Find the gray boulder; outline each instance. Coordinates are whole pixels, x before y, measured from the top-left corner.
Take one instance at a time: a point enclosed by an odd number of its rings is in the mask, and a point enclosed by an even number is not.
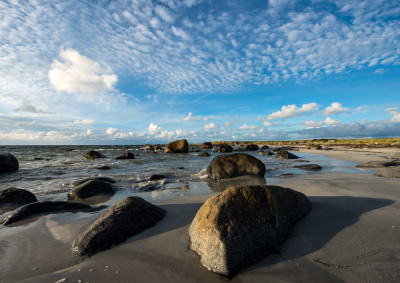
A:
[[[133,153],[129,152],[124,154],[123,155],[116,158],[118,160],[134,159],[135,159],[135,155]]]
[[[221,143],[223,144],[219,144],[217,147],[217,151],[221,153],[229,153],[233,151],[233,149],[230,145],[226,143]]]
[[[197,213],[189,229],[190,248],[200,255],[203,266],[212,271],[227,276],[233,276],[241,269],[252,264],[270,254],[279,251],[289,234],[290,230],[295,223],[307,215],[311,208],[311,204],[305,195],[287,188],[275,186],[243,186],[239,187],[233,187],[206,201]]]
[[[245,153],[234,153],[236,154],[225,155],[221,155],[217,156],[212,160],[207,169],[206,172],[209,178],[214,179],[223,179],[230,178],[247,175],[254,176],[258,176],[263,177],[266,171],[266,168],[263,162],[256,158],[252,156]]]
[[[26,190],[17,188],[9,188],[2,191],[0,191],[0,205],[7,204],[26,204],[34,202],[38,202],[36,196],[32,193]]]
[[[99,176],[98,177],[94,177],[82,179],[74,182],[70,184],[71,187],[75,187],[82,184],[88,182],[86,181],[95,180],[111,183],[110,184],[116,183],[115,179],[111,178],[112,177]]]
[[[246,150],[247,151],[257,151],[259,148],[259,146],[255,144],[248,144],[248,146],[247,144],[245,148]]]
[[[182,139],[184,140],[180,140],[174,141],[166,145],[164,151],[167,153],[188,153],[189,149],[189,147],[188,143],[186,139]]]
[[[25,219],[34,215],[39,214],[55,212],[77,210],[87,210],[93,208],[87,204],[69,202],[59,201],[51,202],[53,201],[44,201],[42,202],[37,202],[25,205],[15,210],[9,215],[2,220],[3,225],[8,225]]]
[[[10,153],[0,152],[0,173],[7,173],[14,172],[19,170],[19,163],[16,157]]]
[[[294,166],[294,168],[297,168],[309,171],[319,171],[323,168],[319,165],[315,164],[304,164],[306,165],[302,165]]]
[[[126,198],[111,208],[89,227],[81,235],[76,238],[72,245],[72,251],[76,254],[82,256],[90,256],[94,254],[105,250],[124,241],[133,236],[151,227],[164,218],[166,212],[165,210],[146,201],[141,198],[132,196]]]
[[[389,166],[389,162],[383,161],[370,161],[365,163],[361,163],[357,165],[356,166],[356,167],[361,168],[383,168]]]
[[[96,159],[101,158],[105,158],[107,157],[103,154],[95,150],[91,150],[85,154],[84,157],[84,158],[89,159]]]
[[[112,195],[115,193],[114,186],[111,184],[107,182],[96,180],[90,180],[78,186],[77,186],[72,190],[68,193],[68,199],[73,200],[77,200],[84,199],[95,196],[100,195]]]
[[[278,152],[277,150],[277,154],[276,152],[275,158],[280,159],[298,159],[299,157],[294,154],[291,153],[286,150],[279,150]]]
[[[378,171],[378,172],[374,175],[379,177],[394,178],[400,178],[400,166],[391,166],[389,167],[383,168]]]

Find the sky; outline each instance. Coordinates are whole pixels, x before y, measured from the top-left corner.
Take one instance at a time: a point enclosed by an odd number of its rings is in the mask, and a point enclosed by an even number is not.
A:
[[[186,139],[191,143],[228,140],[289,140],[323,138],[376,138],[400,136],[400,2],[396,0],[308,0],[251,0],[97,0],[1,0],[0,5],[0,145],[31,144],[128,144],[165,143],[179,139]]]

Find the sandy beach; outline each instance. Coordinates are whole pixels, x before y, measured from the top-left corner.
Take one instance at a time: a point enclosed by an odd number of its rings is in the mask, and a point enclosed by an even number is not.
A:
[[[325,174],[321,173],[304,175],[295,178],[283,180],[278,185],[302,192],[309,198],[313,207],[309,215],[297,224],[279,254],[274,254],[247,268],[230,280],[209,271],[201,265],[198,255],[189,249],[188,228],[198,209],[213,194],[203,195],[188,195],[169,200],[157,204],[168,211],[167,216],[155,226],[117,246],[88,258],[74,256],[69,249],[73,240],[104,212],[90,213],[81,212],[52,214],[31,219],[0,230],[0,282],[219,282],[400,282],[400,179],[376,177],[371,173],[357,173]],[[321,154],[357,163],[386,160],[400,156],[397,149],[364,150],[333,150],[329,151],[305,150],[308,152]]]

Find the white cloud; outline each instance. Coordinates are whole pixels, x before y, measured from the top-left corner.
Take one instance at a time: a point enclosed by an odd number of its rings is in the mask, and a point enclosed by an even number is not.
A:
[[[282,124],[280,123],[274,122],[264,121],[263,124],[263,126],[269,127],[282,126]]]
[[[240,129],[238,130],[254,130],[258,128],[257,126],[244,124],[238,128]]]
[[[204,128],[206,131],[211,131],[216,129],[216,125],[213,123],[208,123],[210,124],[206,124],[205,123]]]
[[[280,110],[269,115],[267,118],[270,121],[277,119],[292,117],[303,115],[305,114],[303,113],[314,111],[318,109],[318,104],[316,103],[311,103],[307,104],[303,104],[299,109],[295,104],[284,106],[282,106],[281,110]]]
[[[92,120],[85,119],[81,120],[75,120],[73,123],[73,124],[78,125],[90,125],[96,123]]]
[[[331,118],[329,117],[328,116],[325,120],[317,122],[316,121],[312,121],[308,120],[304,122],[304,125],[309,128],[314,128],[321,127],[327,125],[335,125],[339,124],[339,121]]]
[[[400,113],[398,112],[398,108],[389,108],[385,110],[390,113],[392,115],[391,120],[393,122],[400,122]]]
[[[173,26],[171,28],[173,33],[175,34],[173,35],[180,37],[184,40],[190,40],[190,37],[186,32],[179,28],[177,28]]]
[[[115,90],[113,86],[118,80],[118,77],[112,73],[110,69],[80,54],[76,50],[70,49],[62,49],[59,55],[63,62],[56,60],[54,60],[48,73],[49,79],[54,88],[60,91],[75,92],[88,92],[111,91]]]
[[[174,18],[170,12],[169,9],[163,6],[158,5],[155,7],[155,11],[158,16],[165,21],[169,23],[170,23],[174,22]]]
[[[15,109],[15,111],[27,112],[34,113],[49,114],[50,112],[40,109],[33,105],[31,101],[23,100],[19,108]]]
[[[118,129],[110,127],[110,129],[109,127],[106,131],[106,134],[111,136],[112,135],[116,134],[118,131]]]
[[[192,112],[189,112],[187,117],[186,115],[186,117],[181,120],[185,121],[206,121],[209,119],[206,117],[196,116],[192,116]]]
[[[378,69],[377,69],[373,72],[376,74],[384,74],[385,73],[385,69],[380,68]]]
[[[349,111],[349,108],[341,107],[343,106],[339,103],[335,102],[333,103],[321,112],[322,114],[327,116],[329,115],[340,114],[340,113]]]
[[[161,130],[161,127],[160,127],[155,124],[151,123],[148,128],[148,132],[150,135],[154,135],[158,134]]]

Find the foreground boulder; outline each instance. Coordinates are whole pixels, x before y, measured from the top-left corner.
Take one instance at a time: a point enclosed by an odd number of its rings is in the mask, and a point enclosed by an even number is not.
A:
[[[8,188],[8,189],[1,191],[0,192],[0,205],[7,204],[29,204],[27,203],[37,202],[37,199],[35,195],[27,190],[15,188]]]
[[[263,177],[266,171],[264,163],[258,159],[252,156],[245,153],[234,153],[236,154],[224,155],[220,155],[214,158],[209,165],[206,171],[209,178],[214,179],[220,179],[231,178],[245,175],[258,176]]]
[[[170,143],[165,146],[165,152],[168,153],[188,153],[189,149],[188,143],[186,139],[182,139],[184,140],[180,140],[174,141]]]
[[[100,195],[112,195],[115,193],[114,186],[111,184],[107,182],[96,180],[90,180],[78,186],[77,186],[72,190],[68,193],[68,199],[73,200],[77,200],[84,199],[95,196]]]
[[[93,208],[87,204],[69,202],[59,201],[51,202],[53,201],[44,201],[42,202],[37,202],[25,205],[15,210],[9,215],[2,220],[3,225],[8,225],[20,221],[37,214],[56,212],[64,211],[79,210],[85,210]]]
[[[84,158],[89,159],[96,159],[101,158],[105,158],[107,157],[103,154],[95,150],[91,150],[85,154],[84,157]]]
[[[279,251],[294,224],[305,216],[311,209],[311,204],[305,195],[287,188],[276,186],[243,186],[239,187],[233,187],[206,201],[197,213],[189,229],[190,247],[200,255],[202,265],[214,272],[227,276],[232,276],[241,269],[255,262],[272,253]]]
[[[291,153],[286,150],[280,150],[278,151],[277,152],[275,158],[280,159],[298,159],[299,157],[294,154]]]
[[[135,159],[135,155],[132,153],[129,152],[124,154],[123,155],[116,158],[118,160],[133,159]]]
[[[126,239],[142,232],[142,231],[151,227],[164,218],[166,212],[165,210],[146,201],[139,197],[132,196],[125,199],[111,208],[88,228],[88,229],[75,239],[71,248],[74,253],[81,256],[89,256],[107,249],[126,240]]]
[[[217,151],[221,153],[229,153],[233,151],[233,149],[229,144],[225,143],[221,144],[220,143],[217,147]]]
[[[398,166],[391,166],[389,167],[383,168],[378,171],[375,175],[376,176],[390,178],[400,178],[400,167]]]
[[[19,170],[19,163],[16,157],[10,153],[0,152],[0,173],[7,173],[14,172]]]
[[[304,164],[306,165],[302,165],[294,166],[294,168],[297,168],[309,171],[319,171],[323,168],[319,165],[315,164]]]

